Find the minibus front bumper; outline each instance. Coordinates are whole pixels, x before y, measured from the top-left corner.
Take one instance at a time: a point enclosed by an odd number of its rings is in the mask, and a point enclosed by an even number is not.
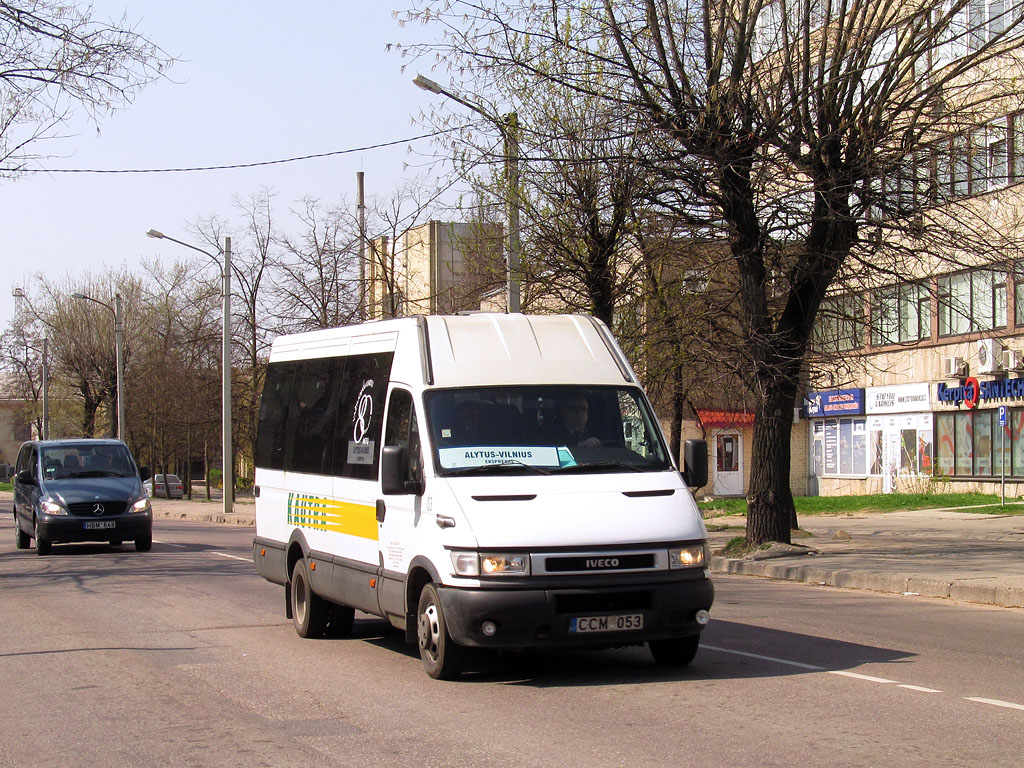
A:
[[[495,648],[560,647],[607,647],[696,634],[703,628],[697,617],[698,612],[710,610],[714,597],[713,583],[699,571],[692,575],[653,582],[594,586],[578,584],[540,588],[479,588],[469,589],[447,586],[439,586],[439,595],[448,630],[454,641],[460,645]]]

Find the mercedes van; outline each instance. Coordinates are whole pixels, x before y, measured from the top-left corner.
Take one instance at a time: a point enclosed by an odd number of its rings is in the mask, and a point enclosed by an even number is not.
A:
[[[280,337],[273,344],[261,401],[255,456],[256,531],[253,559],[261,576],[286,588],[286,612],[301,637],[348,634],[356,610],[384,617],[416,645],[429,676],[448,679],[460,674],[465,648],[612,647],[647,643],[657,663],[683,666],[693,659],[714,598],[704,523],[688,488],[706,484],[707,450],[703,441],[687,441],[684,473],[676,467],[654,413],[627,360],[606,326],[590,316],[473,313],[396,319]]]
[[[152,509],[142,483],[149,475],[147,468],[139,469],[126,445],[119,440],[101,439],[70,439],[26,442],[20,447],[14,481],[14,510],[16,547],[20,549],[28,548],[33,539],[38,555],[49,555],[52,544],[64,542],[105,541],[115,546],[132,539],[138,552],[151,550],[153,518]]]

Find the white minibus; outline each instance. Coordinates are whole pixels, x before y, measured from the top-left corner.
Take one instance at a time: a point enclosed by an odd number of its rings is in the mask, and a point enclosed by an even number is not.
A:
[[[261,401],[255,453],[256,533],[253,556],[259,574],[285,588],[286,609],[300,637],[344,636],[352,630],[355,610],[384,618],[417,645],[427,673],[436,679],[460,675],[466,648],[614,647],[647,643],[657,663],[682,666],[693,660],[714,596],[704,523],[688,489],[706,484],[707,450],[703,440],[686,441],[684,471],[678,471],[653,411],[629,363],[606,326],[588,315],[473,314],[411,317],[279,337],[274,340]]]

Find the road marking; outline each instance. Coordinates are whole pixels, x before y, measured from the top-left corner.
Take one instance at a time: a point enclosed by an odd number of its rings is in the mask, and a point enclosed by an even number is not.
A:
[[[993,705],[996,706],[1020,710],[1024,710],[1024,705],[992,699],[973,697],[965,697],[966,700]]]
[[[830,670],[828,673],[872,682],[886,684],[898,682],[890,679],[881,678],[848,671],[836,670]]]
[[[153,542],[166,546],[170,546],[175,547],[184,548],[189,545],[174,543],[153,539]]]
[[[807,670],[816,671],[828,671],[823,667],[806,664],[773,657],[735,650],[728,649],[704,644],[701,644],[700,648],[711,650],[772,662]]]
[[[246,562],[252,562],[252,559],[248,557],[242,557],[226,553],[213,551],[212,554],[231,559]]]
[[[942,691],[925,687],[907,684],[900,684],[899,687],[904,688],[911,690],[928,693],[942,693]]]

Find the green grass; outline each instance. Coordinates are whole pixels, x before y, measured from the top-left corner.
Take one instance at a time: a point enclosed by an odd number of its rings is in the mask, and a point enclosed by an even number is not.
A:
[[[1000,498],[997,494],[963,493],[937,494],[933,493],[918,494],[895,493],[857,496],[817,497],[795,497],[797,516],[833,515],[943,508],[977,507],[966,511],[987,514],[1024,514],[1024,508],[1018,500],[1008,500],[1005,508],[1000,505]],[[747,508],[746,500],[729,498],[697,503],[707,517],[711,517],[746,514]]]
[[[13,492],[13,484],[9,482],[5,483],[0,481],[0,491],[4,491]]]

